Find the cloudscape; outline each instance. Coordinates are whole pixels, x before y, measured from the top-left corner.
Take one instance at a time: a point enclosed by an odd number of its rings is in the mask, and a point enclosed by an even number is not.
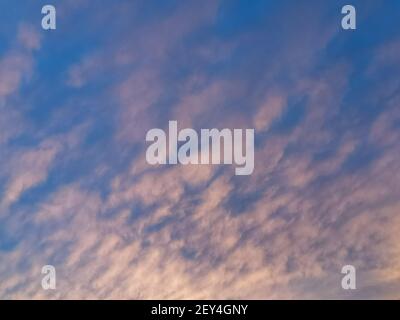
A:
[[[160,1],[134,0],[49,0],[56,10],[56,29],[45,30],[41,25],[43,1],[0,1],[0,299],[400,299],[400,2],[396,0],[331,1],[211,0]],[[228,129],[225,135],[233,137],[226,154],[235,150],[230,163],[199,163],[150,164],[145,158],[150,144],[145,135],[154,128],[168,135],[170,121],[193,135],[204,129]],[[239,153],[252,146],[243,133],[243,146],[235,140],[240,132],[254,133],[253,171],[237,175]],[[342,289],[342,267],[350,265],[356,269],[357,290]],[[55,266],[57,290],[44,290],[41,284],[43,266]],[[344,30],[342,7],[350,3],[357,9],[356,29]],[[165,149],[171,150],[171,139]]]

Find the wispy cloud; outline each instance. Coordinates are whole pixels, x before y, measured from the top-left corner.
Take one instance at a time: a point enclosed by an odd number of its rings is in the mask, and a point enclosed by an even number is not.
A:
[[[95,1],[84,1],[85,12],[71,1],[63,2],[59,27],[52,35],[29,26],[29,21],[21,22],[7,48],[0,52],[0,226],[0,298],[64,299],[81,298],[211,299],[244,298],[399,298],[400,264],[399,228],[400,150],[398,59],[398,33],[385,33],[394,19],[374,30],[374,40],[366,41],[375,15],[362,15],[363,28],[349,35],[340,29],[340,13],[335,6],[309,1],[272,4],[263,1],[203,2],[193,1],[158,6],[146,1],[120,1],[107,9],[97,7]],[[145,135],[149,128],[166,128],[169,120],[177,120],[182,128],[256,128],[255,171],[250,177],[237,177],[230,166],[149,166],[145,160]],[[358,290],[346,293],[340,288],[341,266],[352,263],[357,268]],[[45,291],[40,287],[41,267],[47,263],[57,267],[57,291]],[[365,1],[366,10],[391,10]],[[74,19],[80,12],[86,19]]]

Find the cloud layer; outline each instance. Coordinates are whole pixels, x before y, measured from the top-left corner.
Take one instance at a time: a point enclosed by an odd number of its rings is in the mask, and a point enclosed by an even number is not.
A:
[[[0,299],[311,299],[400,298],[400,81],[400,40],[397,1],[354,1],[358,12],[358,30],[345,32],[340,27],[342,0],[323,4],[319,1],[285,1],[277,3],[266,1],[167,1],[163,4],[146,1],[128,1],[120,0],[100,7],[93,1],[64,1],[57,6],[57,30],[49,32],[40,29],[40,6],[25,8],[7,24],[8,34],[1,34],[0,75]],[[180,128],[256,128],[255,170],[251,176],[235,176],[233,166],[148,166],[145,160],[146,132],[152,128],[168,128],[168,120],[177,120]],[[349,263],[357,268],[357,291],[341,290],[341,267]],[[57,291],[46,291],[41,288],[41,267],[50,264],[57,269]],[[10,8],[15,4],[5,2],[1,7]]]

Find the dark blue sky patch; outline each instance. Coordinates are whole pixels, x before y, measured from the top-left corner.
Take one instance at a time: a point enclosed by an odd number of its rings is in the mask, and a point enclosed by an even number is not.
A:
[[[285,110],[283,114],[279,119],[274,122],[271,128],[271,134],[286,134],[292,132],[295,127],[301,123],[304,118],[306,114],[306,99],[300,99],[302,100],[297,101],[292,104],[289,101],[289,106]]]
[[[13,251],[17,246],[19,242],[16,238],[9,233],[5,228],[4,222],[0,222],[0,252],[6,252]]]
[[[361,143],[346,159],[342,166],[342,170],[347,173],[353,173],[357,171],[367,167],[373,163],[381,154],[381,150],[380,150],[373,146],[369,145],[365,143]]]
[[[181,253],[184,258],[190,260],[195,260],[197,256],[197,251],[195,249],[188,247],[184,247],[181,249]]]
[[[275,1],[257,0],[250,1],[244,0],[224,0],[220,5],[218,12],[217,24],[220,35],[226,37],[236,36],[240,33],[246,31],[259,27],[265,20],[266,12],[271,13],[271,7],[272,9]]]
[[[251,212],[252,207],[256,202],[262,198],[262,192],[257,192],[244,194],[237,192],[233,192],[230,197],[227,201],[225,205],[225,208],[232,214],[230,215],[236,216],[242,214],[246,212]]]
[[[168,225],[176,221],[176,217],[172,215],[170,216],[164,217],[159,220],[158,222],[151,225],[146,228],[145,231],[147,233],[154,233],[159,231]]]

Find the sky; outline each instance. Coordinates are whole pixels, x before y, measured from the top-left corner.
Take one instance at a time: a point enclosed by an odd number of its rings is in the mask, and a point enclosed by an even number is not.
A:
[[[82,0],[21,1],[1,0],[0,11],[0,299],[400,299],[400,2],[396,0],[335,1],[207,0],[198,1]],[[177,120],[180,128],[255,128],[255,167],[252,176],[237,176],[231,165],[149,165],[146,161],[146,132],[153,128],[167,129],[169,120]],[[357,9],[357,30],[341,29],[341,7],[349,2]],[[53,4],[57,11],[57,30],[43,30],[41,8],[46,4]],[[353,265],[357,272],[357,290],[342,290],[342,266]],[[43,265],[56,267],[57,290],[44,290],[41,285]]]

